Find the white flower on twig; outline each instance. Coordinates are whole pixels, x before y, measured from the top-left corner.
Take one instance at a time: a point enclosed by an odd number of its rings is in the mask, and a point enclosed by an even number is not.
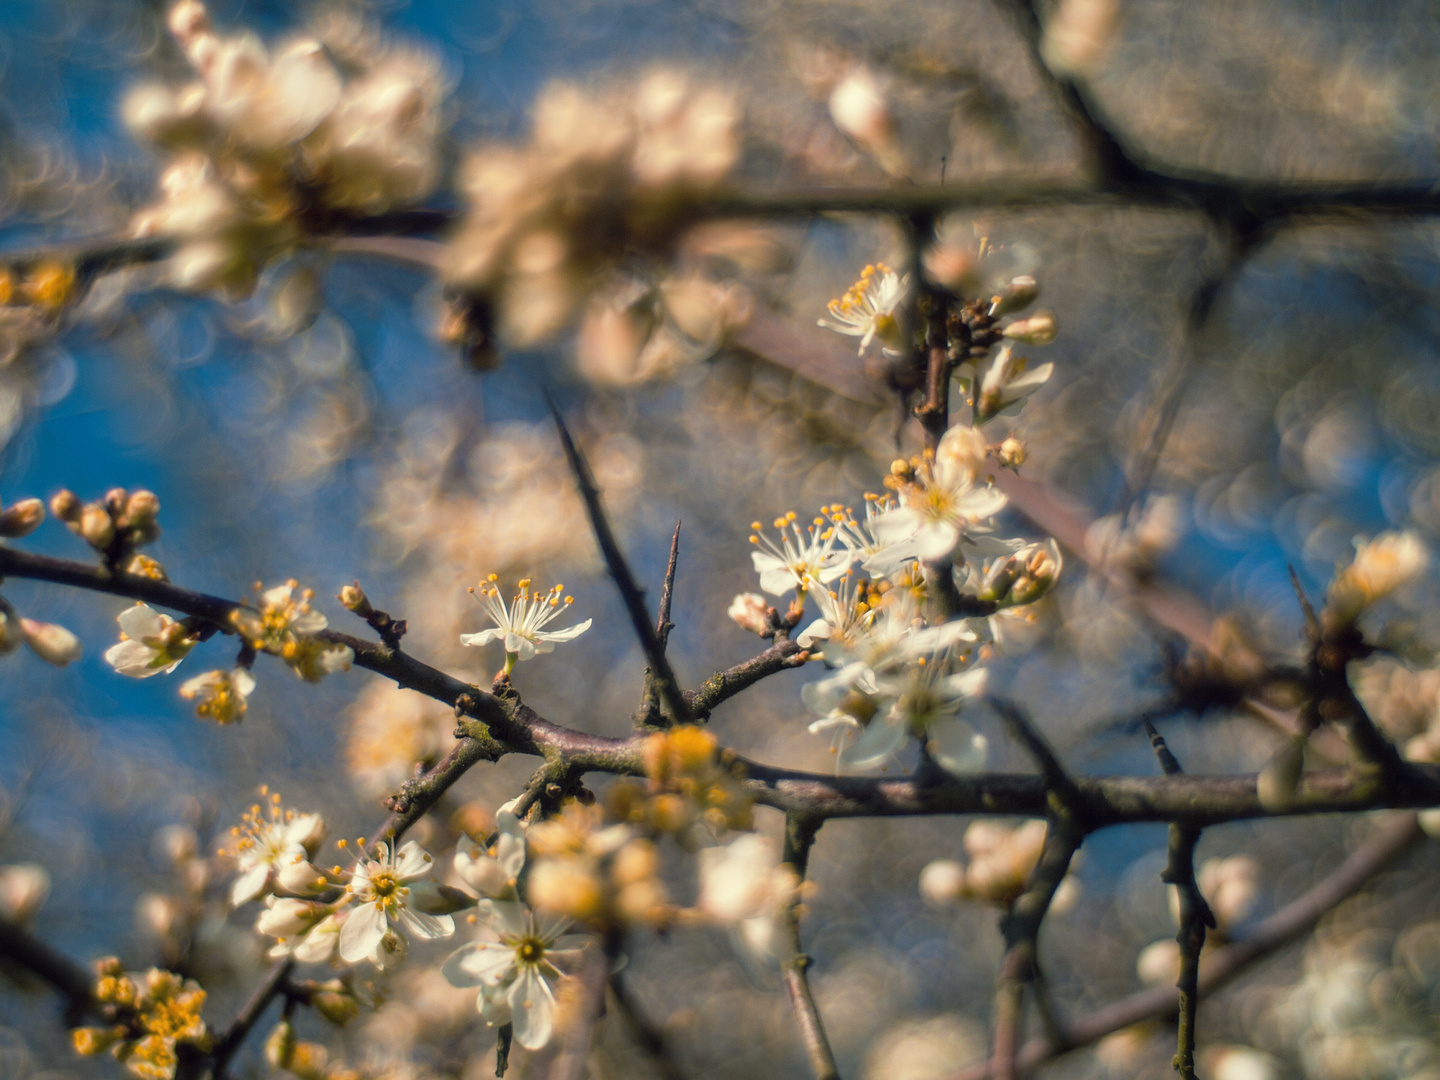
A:
[[[247,711],[246,701],[257,685],[249,671],[238,667],[230,671],[218,669],[206,672],[183,683],[179,689],[180,695],[188,700],[197,700],[196,711],[198,717],[212,719],[222,725],[240,721]]]
[[[831,319],[820,318],[817,324],[845,335],[861,337],[859,353],[863,354],[873,339],[879,338],[888,351],[893,351],[902,343],[902,335],[895,311],[905,297],[909,277],[902,278],[886,264],[867,265],[859,279],[843,296],[827,304]]]
[[[116,617],[121,629],[121,641],[106,651],[104,658],[118,673],[136,678],[145,678],[158,674],[172,672],[199,640],[180,623],[142,603],[137,603]]]
[[[558,584],[547,592],[531,592],[529,578],[519,580],[519,594],[507,605],[495,583],[499,576],[492,574],[478,587],[470,590],[497,626],[477,633],[460,635],[464,645],[482,646],[497,640],[503,641],[506,657],[504,673],[512,671],[515,663],[553,650],[555,643],[572,641],[589,629],[592,623],[590,619],[558,631],[544,631],[544,627],[574,602],[573,596],[563,596],[563,586]]]
[[[412,840],[394,853],[382,843],[380,859],[361,859],[347,888],[355,902],[340,930],[339,949],[341,958],[352,964],[368,958],[379,967],[388,967],[403,959],[408,946],[407,933],[426,940],[448,937],[455,931],[451,915],[431,915],[420,909],[440,902],[439,890],[434,882],[425,880],[433,863],[432,857]]]
[[[527,1049],[538,1050],[550,1040],[554,1029],[555,998],[552,984],[566,972],[558,965],[570,963],[581,955],[580,948],[559,947],[571,920],[534,912],[518,901],[484,900],[476,910],[492,938],[469,943],[452,953],[441,968],[450,984],[460,987],[480,986],[477,1007],[491,1027],[512,1023],[515,1041]]]
[[[314,813],[299,814],[284,808],[279,794],[270,794],[262,789],[268,796],[268,806],[254,805],[242,816],[241,825],[232,829],[239,876],[232,887],[231,900],[237,906],[263,895],[278,885],[292,892],[305,892],[323,876],[308,860],[318,851],[326,833],[326,826],[321,815]]]
[[[752,563],[760,578],[761,589],[778,597],[792,590],[802,594],[818,584],[827,584],[843,574],[851,561],[849,553],[838,543],[840,535],[826,515],[832,512],[830,507],[822,507],[822,512],[806,530],[801,528],[794,510],[774,520],[774,527],[779,531],[779,543],[766,535],[760,522],[753,522],[750,542],[760,549],[752,552]]]

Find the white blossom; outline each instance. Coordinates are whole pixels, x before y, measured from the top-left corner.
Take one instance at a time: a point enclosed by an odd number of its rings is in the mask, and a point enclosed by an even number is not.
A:
[[[1328,594],[1328,607],[1342,619],[1353,620],[1368,606],[1410,584],[1425,572],[1428,562],[1428,551],[1414,532],[1384,532],[1370,541],[1357,540],[1354,561],[1337,574]]]
[[[407,933],[426,940],[451,936],[455,930],[451,915],[431,915],[420,909],[440,900],[435,882],[423,880],[430,871],[433,860],[416,842],[410,841],[395,853],[383,843],[380,859],[363,859],[357,867],[347,888],[356,905],[347,914],[339,935],[339,954],[346,962],[355,963],[368,958],[379,967],[390,967],[408,946]]]
[[[901,278],[884,263],[865,267],[861,277],[842,297],[828,303],[831,319],[820,318],[817,324],[849,336],[859,336],[861,340],[858,352],[862,354],[877,335],[888,351],[893,352],[902,342],[903,337],[895,312],[906,294],[909,277]]]
[[[974,404],[977,423],[983,423],[997,415],[1017,412],[1027,397],[1042,386],[1050,378],[1054,368],[1053,363],[1046,363],[1029,370],[1026,358],[1015,355],[1008,341],[991,359],[979,381],[979,387]]]
[[[478,986],[477,1008],[492,1027],[512,1023],[516,1043],[534,1051],[548,1043],[554,1031],[555,996],[552,985],[565,971],[558,965],[571,963],[580,956],[580,949],[566,946],[562,937],[570,926],[570,920],[533,911],[518,901],[482,900],[477,910],[488,938],[466,944],[451,954],[442,967],[442,973],[453,986],[464,987]]]
[[[326,834],[326,827],[322,817],[315,813],[298,814],[283,807],[279,796],[271,794],[266,808],[256,803],[242,817],[241,825],[231,829],[236,840],[234,852],[239,873],[231,892],[231,902],[235,907],[272,891],[283,872],[292,892],[308,891],[297,887],[307,880],[312,884],[323,875],[308,862],[318,850]]]
[[[140,602],[123,611],[117,618],[121,631],[121,641],[106,651],[104,658],[118,673],[136,678],[144,678],[173,671],[199,640],[173,619]]]
[[[792,511],[773,521],[780,538],[778,543],[765,533],[759,521],[753,522],[750,542],[760,549],[752,552],[753,567],[760,576],[761,589],[778,597],[792,590],[803,593],[818,584],[827,584],[843,574],[851,561],[847,551],[838,545],[840,535],[825,515],[831,508],[825,507],[806,530],[798,524],[796,513]]]
[[[462,645],[482,646],[497,640],[503,641],[506,656],[505,673],[511,672],[515,663],[553,650],[555,643],[572,641],[589,629],[592,623],[590,619],[558,631],[544,631],[544,627],[573,603],[573,596],[563,596],[563,586],[558,584],[547,592],[530,592],[530,579],[520,579],[519,593],[508,606],[494,583],[499,578],[493,574],[477,588],[471,590],[497,626],[477,633],[460,635]]]
[[[991,484],[977,485],[979,467],[984,458],[973,453],[974,429],[954,427],[942,437],[933,459],[922,459],[911,480],[901,486],[901,505],[875,520],[873,527],[877,538],[889,542],[913,538],[920,559],[933,560],[950,557],[969,532],[1002,509],[1007,504],[1007,497]]]
[[[238,667],[229,671],[213,669],[186,681],[179,688],[180,695],[188,700],[198,700],[196,712],[199,717],[212,719],[222,725],[238,721],[244,716],[247,710],[246,700],[255,689],[256,683],[250,672],[243,668]]]
[[[466,884],[484,897],[495,899],[510,899],[514,897],[517,880],[526,860],[525,830],[511,808],[513,804],[506,804],[496,814],[497,837],[487,849],[465,837],[460,841],[454,859],[454,870]]]
[[[853,767],[870,767],[886,761],[899,751],[910,733],[925,740],[926,749],[941,767],[956,774],[978,771],[986,763],[987,743],[984,737],[958,718],[962,706],[983,693],[989,671],[979,667],[952,674],[947,671],[950,662],[947,654],[938,654],[926,661],[925,657],[895,673],[876,678],[879,694],[893,702],[887,711],[874,717],[864,732],[841,756],[844,763]]]

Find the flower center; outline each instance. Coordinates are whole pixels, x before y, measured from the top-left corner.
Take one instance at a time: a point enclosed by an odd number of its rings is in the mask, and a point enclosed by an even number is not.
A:
[[[389,900],[395,897],[400,890],[400,882],[392,872],[387,870],[383,870],[372,874],[370,881],[371,889],[376,899],[382,901]]]
[[[515,951],[518,962],[524,965],[533,965],[538,964],[545,954],[545,944],[541,939],[534,937],[526,937],[520,939],[515,946]]]

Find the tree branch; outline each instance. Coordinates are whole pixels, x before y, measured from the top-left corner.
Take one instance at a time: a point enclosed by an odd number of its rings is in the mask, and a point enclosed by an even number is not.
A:
[[[274,963],[265,977],[239,1011],[231,1024],[211,1049],[209,1074],[210,1080],[222,1080],[231,1059],[257,1024],[271,1001],[279,995],[294,966],[294,958],[286,957]]]
[[[783,978],[795,1015],[802,1043],[817,1080],[839,1080],[838,1070],[808,978],[808,969],[814,960],[803,951],[800,933],[800,898],[798,889],[785,910],[785,923],[790,951],[783,968]],[[787,814],[783,860],[794,868],[802,883],[806,874],[810,849],[820,825],[819,821]]]

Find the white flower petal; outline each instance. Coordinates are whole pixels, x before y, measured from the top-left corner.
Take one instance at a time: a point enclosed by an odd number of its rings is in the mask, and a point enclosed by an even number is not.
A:
[[[362,902],[350,911],[341,929],[339,943],[341,958],[350,963],[356,963],[373,956],[387,930],[387,919],[383,912],[374,903]]]
[[[529,1050],[538,1050],[548,1043],[553,1033],[554,998],[548,984],[533,967],[524,967],[506,996],[511,1008],[515,1042]]]
[[[497,942],[473,942],[458,949],[446,959],[441,968],[442,974],[452,985],[460,987],[483,985],[488,986],[498,986],[515,967],[517,962],[514,946]]]
[[[932,756],[940,766],[953,774],[961,775],[981,771],[986,765],[988,753],[988,742],[984,736],[962,721],[951,719],[935,722],[930,727],[928,748]]]
[[[903,745],[906,735],[905,725],[878,715],[858,739],[841,753],[841,764],[856,768],[867,768],[883,763],[896,754]]]

